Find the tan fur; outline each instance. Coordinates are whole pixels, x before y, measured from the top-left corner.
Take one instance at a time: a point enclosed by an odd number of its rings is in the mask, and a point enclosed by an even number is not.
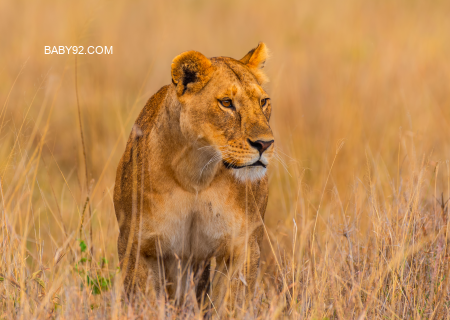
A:
[[[190,277],[195,285],[199,301],[210,301],[204,295],[207,290],[216,308],[225,307],[231,308],[246,302],[254,290],[258,270],[263,229],[262,225],[268,197],[268,183],[265,167],[245,167],[259,160],[267,165],[273,154],[273,144],[261,154],[247,141],[272,141],[273,137],[268,121],[271,113],[270,99],[265,107],[261,107],[261,100],[269,97],[261,86],[266,79],[260,69],[267,56],[267,48],[261,43],[240,60],[225,57],[207,58],[196,51],[188,51],[176,57],[172,64],[172,84],[163,87],[149,100],[137,119],[118,167],[114,192],[114,205],[120,229],[118,248],[127,292],[162,295],[166,291],[170,298],[182,301]],[[220,100],[228,98],[233,101],[234,109],[222,107]]]

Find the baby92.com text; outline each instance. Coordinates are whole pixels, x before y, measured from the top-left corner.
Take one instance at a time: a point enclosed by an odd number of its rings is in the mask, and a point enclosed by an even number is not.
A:
[[[108,47],[106,46],[95,46],[97,47],[92,46],[88,46],[86,50],[87,51],[85,51],[83,46],[52,46],[54,47],[49,46],[45,46],[45,54],[100,54],[113,54],[113,46]]]

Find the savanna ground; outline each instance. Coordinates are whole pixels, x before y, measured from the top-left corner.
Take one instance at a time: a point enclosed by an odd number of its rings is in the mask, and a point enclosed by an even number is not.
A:
[[[253,0],[239,1],[158,1],[147,2],[69,1],[0,1],[0,236],[0,319],[89,318],[138,319],[202,317],[192,298],[177,310],[171,302],[142,300],[136,307],[125,304],[116,247],[118,232],[112,198],[116,167],[133,123],[148,98],[170,80],[170,61],[181,52],[192,48],[209,56],[225,55],[239,58],[263,40],[273,52],[265,68],[272,82],[267,86],[274,108],[271,121],[280,158],[270,166],[270,191],[261,271],[254,300],[249,307],[230,316],[238,318],[365,319],[441,319],[450,317],[449,271],[450,125],[450,2],[442,0],[355,1],[291,1]],[[113,55],[78,55],[76,65],[74,55],[44,55],[44,45],[113,46]],[[81,140],[78,109],[81,115],[85,154]]]

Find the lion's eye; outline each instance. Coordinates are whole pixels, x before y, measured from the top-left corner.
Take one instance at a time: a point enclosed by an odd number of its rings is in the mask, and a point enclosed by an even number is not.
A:
[[[264,98],[266,99],[262,99],[261,102],[261,107],[265,107],[269,99],[270,98]]]
[[[232,108],[233,106],[232,101],[229,99],[223,99],[225,100],[220,100],[221,105],[226,108]]]

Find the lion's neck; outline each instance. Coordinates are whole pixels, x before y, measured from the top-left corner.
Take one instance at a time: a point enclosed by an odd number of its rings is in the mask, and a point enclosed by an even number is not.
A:
[[[157,140],[161,142],[160,146],[162,151],[159,155],[164,162],[169,164],[170,168],[173,173],[172,177],[186,190],[192,192],[199,192],[209,186],[218,173],[221,162],[213,148],[203,146],[200,140],[193,143],[187,140],[183,135],[180,126],[180,113],[181,107],[175,97],[170,97],[170,93],[166,100],[166,112],[162,115],[165,119],[160,119],[166,128],[159,130],[159,136]]]
[[[213,162],[211,161],[214,156],[213,154],[201,154],[199,151],[199,146],[194,145],[190,145],[179,150],[174,158],[172,162],[172,168],[174,171],[177,180],[186,190],[198,192],[208,187],[217,174],[219,164],[217,161]]]

